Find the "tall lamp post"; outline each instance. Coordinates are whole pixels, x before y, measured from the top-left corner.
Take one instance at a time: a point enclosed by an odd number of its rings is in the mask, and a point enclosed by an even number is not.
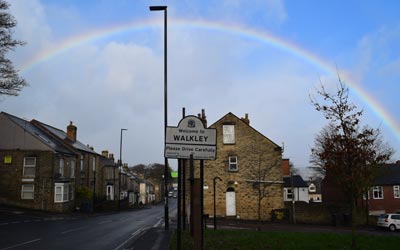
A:
[[[167,6],[151,6],[149,7],[150,11],[164,11],[164,141],[165,143],[167,124]],[[164,189],[165,209],[164,213],[165,225],[165,230],[169,230],[169,222],[168,195],[168,160],[165,156],[164,159],[164,177],[165,175],[164,182]]]
[[[128,130],[126,129],[121,128],[120,133],[120,149],[119,166],[119,186],[118,203],[118,209],[122,208],[121,207],[120,203],[121,197],[121,177],[122,161],[122,139],[123,131]]]
[[[223,180],[219,177],[217,176],[213,178],[213,192],[214,198],[213,196],[214,200],[214,213],[213,217],[214,231],[217,227],[216,222],[216,193],[215,189],[216,183],[217,178],[220,182],[221,181]]]

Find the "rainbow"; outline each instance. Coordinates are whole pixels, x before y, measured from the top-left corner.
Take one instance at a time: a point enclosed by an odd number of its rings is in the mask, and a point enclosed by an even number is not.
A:
[[[201,20],[173,19],[168,21],[169,28],[172,25],[176,27],[192,28],[212,30],[246,38],[267,44],[297,57],[333,76],[337,76],[337,71],[336,67],[314,54],[300,47],[295,44],[266,32],[235,24],[220,23]],[[55,46],[48,48],[38,53],[21,67],[21,73],[23,74],[31,70],[36,66],[57,56],[75,47],[108,37],[120,33],[126,32],[139,31],[151,28],[162,28],[163,22],[159,19],[147,19],[138,21],[105,27],[88,32],[69,38],[55,44]],[[370,109],[377,117],[381,118],[383,123],[393,132],[397,140],[400,142],[400,125],[394,117],[378,102],[368,93],[362,89],[360,85],[355,81],[351,79],[349,75],[341,72],[340,74],[350,88]]]

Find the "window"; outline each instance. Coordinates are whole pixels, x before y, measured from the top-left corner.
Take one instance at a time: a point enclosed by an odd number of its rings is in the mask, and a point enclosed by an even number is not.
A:
[[[293,196],[292,189],[288,188],[287,190],[286,188],[286,200],[292,200],[293,198]]]
[[[114,200],[114,194],[113,185],[107,185],[106,188],[106,194],[107,200]]]
[[[94,173],[96,170],[96,160],[95,156],[93,156],[92,161],[92,169]]]
[[[223,125],[223,143],[226,144],[234,144],[235,142],[235,126],[233,125]]]
[[[80,171],[83,171],[84,167],[84,157],[82,154],[80,157]]]
[[[21,199],[34,199],[34,184],[22,184],[21,191]]]
[[[383,199],[383,187],[381,186],[374,186],[373,189],[373,199]]]
[[[64,175],[64,159],[61,158],[59,162],[59,173],[62,178]]]
[[[75,177],[75,160],[72,160],[70,163],[70,177],[73,178]]]
[[[393,186],[394,198],[400,198],[400,186]]]
[[[69,183],[55,183],[55,194],[54,201],[57,203],[63,202],[67,202],[68,201],[69,189]]]
[[[238,171],[237,156],[229,156],[229,171]]]
[[[69,185],[69,192],[68,197],[69,195],[69,200],[74,200],[74,189],[73,185]]]
[[[311,184],[310,184],[309,188],[309,192],[316,192],[316,187],[313,183]]]
[[[36,163],[36,157],[25,157],[24,160],[23,172],[23,176],[35,177]]]

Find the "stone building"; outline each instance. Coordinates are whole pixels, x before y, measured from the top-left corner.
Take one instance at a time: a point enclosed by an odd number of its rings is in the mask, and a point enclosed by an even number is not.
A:
[[[59,212],[71,211],[77,207],[82,207],[81,200],[77,201],[76,192],[82,189],[89,190],[94,193],[93,197],[85,197],[89,199],[106,194],[106,188],[103,184],[111,179],[104,180],[104,168],[100,161],[100,155],[91,148],[77,140],[77,128],[71,122],[67,127],[66,132],[36,120],[28,121],[1,111],[0,118],[0,203],[5,204],[41,210]],[[90,207],[94,204],[85,204]],[[115,169],[112,165],[110,169]]]
[[[204,162],[204,213],[213,216],[214,195],[213,190],[213,179],[218,176],[223,181],[216,181],[216,217],[229,217],[250,220],[254,220],[258,219],[258,212],[259,200],[261,207],[261,212],[260,216],[262,220],[270,220],[272,209],[280,209],[284,207],[283,198],[283,182],[281,162],[282,160],[282,148],[249,125],[250,123],[247,113],[245,118],[239,118],[232,113],[228,113],[208,128],[216,128],[217,138],[217,156],[215,161],[208,160]],[[199,178],[199,163],[195,160],[195,178]],[[203,110],[202,115],[199,115],[206,127],[206,118]],[[187,191],[186,200],[186,204],[189,204],[190,199]],[[189,173],[189,163],[186,162],[186,173]],[[186,190],[190,190],[190,185],[188,181],[186,183]]]

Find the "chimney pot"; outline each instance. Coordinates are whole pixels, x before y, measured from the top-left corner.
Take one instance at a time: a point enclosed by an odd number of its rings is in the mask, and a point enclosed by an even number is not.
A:
[[[103,150],[102,152],[102,156],[108,158],[108,150]]]
[[[71,120],[70,123],[67,127],[67,138],[74,142],[76,141],[77,135],[77,127],[73,125],[73,123]]]

